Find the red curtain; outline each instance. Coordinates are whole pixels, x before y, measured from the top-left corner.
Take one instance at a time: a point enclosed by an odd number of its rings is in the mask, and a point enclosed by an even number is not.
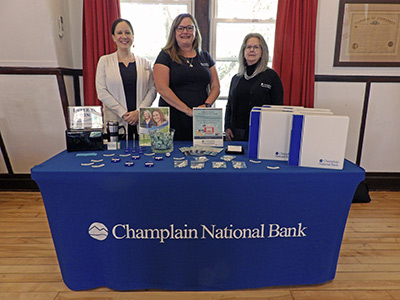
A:
[[[97,105],[101,105],[97,97],[95,85],[95,80],[96,68],[98,60],[102,55],[111,53],[115,51],[115,45],[111,36],[111,25],[114,20],[120,17],[120,0],[108,0],[104,1],[92,0],[84,0],[83,5],[83,51],[82,55],[83,65],[84,105],[88,106]]]
[[[274,51],[272,68],[280,75],[284,89],[284,105],[301,105],[307,107],[314,107],[314,101],[315,60],[315,46],[316,26],[317,8],[318,0],[279,0],[276,24]]]

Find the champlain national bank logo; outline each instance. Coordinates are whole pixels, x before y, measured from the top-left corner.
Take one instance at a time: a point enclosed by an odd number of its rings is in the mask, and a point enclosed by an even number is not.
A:
[[[288,159],[289,155],[289,153],[281,152],[277,152],[279,151],[275,152],[275,158]]]
[[[182,228],[172,224],[162,228],[139,228],[126,224],[115,224],[110,231],[103,223],[98,222],[94,222],[89,226],[88,233],[92,238],[103,242],[110,235],[117,240],[158,240],[159,243],[163,244],[168,240],[187,240],[200,239],[233,240],[275,238],[303,238],[307,237],[307,227],[301,222],[288,227],[280,225],[275,223],[271,224],[266,224],[262,223],[254,227],[237,227],[232,224],[226,226],[220,227],[214,224],[207,225],[201,224],[197,227],[190,227],[185,223]]]
[[[108,229],[104,224],[96,222],[95,222],[90,225],[88,232],[91,237],[97,240],[98,240],[102,241],[106,239],[108,235]]]
[[[321,158],[320,160],[319,158],[319,165],[323,166],[338,167],[339,165],[339,161],[335,160],[330,160]]]

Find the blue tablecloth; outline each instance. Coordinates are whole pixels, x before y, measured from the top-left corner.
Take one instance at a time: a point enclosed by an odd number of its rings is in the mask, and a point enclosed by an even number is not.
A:
[[[236,161],[245,161],[247,169],[234,169],[229,161],[226,169],[212,169],[212,161],[221,161],[222,152],[215,158],[210,157],[204,169],[174,168],[174,157],[183,157],[178,148],[192,143],[177,142],[170,158],[163,156],[163,161],[155,161],[153,157],[142,155],[132,167],[126,167],[123,162],[132,161],[131,157],[120,157],[124,150],[98,151],[95,157],[83,157],[74,152],[63,152],[32,169],[32,177],[37,183],[42,194],[64,282],[72,290],[90,289],[103,286],[118,290],[149,289],[184,290],[220,290],[253,288],[283,285],[316,284],[334,279],[344,229],[354,193],[365,174],[363,169],[346,160],[342,171],[287,166],[287,162],[267,161],[252,164],[247,157],[247,143],[240,143],[245,149],[245,155],[237,155]],[[104,167],[96,168],[80,164],[103,158]],[[122,160],[113,164],[107,153],[113,153]],[[147,161],[154,161],[154,168],[144,167]],[[279,167],[271,170],[266,166]]]

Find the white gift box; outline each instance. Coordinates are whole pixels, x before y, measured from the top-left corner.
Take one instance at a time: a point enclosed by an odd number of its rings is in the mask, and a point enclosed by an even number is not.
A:
[[[251,111],[250,119],[249,142],[248,146],[249,148],[249,158],[286,161],[288,161],[290,141],[290,134],[293,111],[280,111],[256,108]]]
[[[289,159],[288,161],[289,165],[329,169],[343,169],[344,157],[346,148],[349,120],[348,116],[305,114],[301,115],[294,114],[293,116],[290,142]]]
[[[297,114],[324,114],[333,115],[333,113],[330,109],[314,108],[299,108],[295,110],[296,115]]]
[[[292,106],[276,105],[264,105],[263,104],[262,109],[264,109],[281,110],[279,111],[283,110],[292,110],[301,108],[305,108],[302,106]]]

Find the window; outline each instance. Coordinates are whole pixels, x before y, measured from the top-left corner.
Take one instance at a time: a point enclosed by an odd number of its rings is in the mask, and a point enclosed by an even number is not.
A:
[[[231,78],[238,72],[238,55],[243,38],[250,32],[257,32],[263,35],[268,45],[269,51],[269,61],[271,66],[274,42],[276,17],[278,0],[211,0],[211,8],[210,52],[215,61],[221,85],[221,92],[219,98],[216,102],[217,107],[225,107],[228,95]]]
[[[190,13],[194,15],[194,0],[165,0],[161,1],[153,0],[120,0],[121,12],[121,17],[130,21],[134,30],[134,49],[135,53],[152,61],[155,60],[162,47],[164,47],[166,43],[172,22],[176,16],[182,13]]]
[[[270,63],[271,67],[274,42],[277,6],[278,0],[210,0],[210,52],[215,61],[221,85],[221,92],[215,106],[225,108],[231,79],[238,71],[238,52],[245,35],[251,32],[257,32],[263,35],[269,47]],[[194,16],[194,0],[120,0],[122,18],[128,19],[132,24],[134,31],[134,52],[154,62],[161,49],[165,45],[173,19],[180,13],[190,13]]]

